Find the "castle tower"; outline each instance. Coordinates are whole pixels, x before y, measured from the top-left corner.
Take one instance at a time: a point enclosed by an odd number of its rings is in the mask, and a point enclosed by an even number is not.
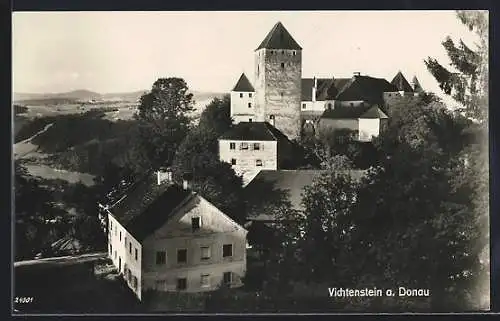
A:
[[[272,124],[291,139],[299,138],[301,122],[300,117],[302,62],[302,49],[279,21],[272,29],[255,51],[255,79],[254,83],[256,96],[255,107],[255,115],[257,121],[266,121]]]

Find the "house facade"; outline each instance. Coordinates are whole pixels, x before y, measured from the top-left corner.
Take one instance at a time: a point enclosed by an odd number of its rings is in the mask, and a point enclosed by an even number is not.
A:
[[[213,290],[224,284],[233,287],[241,286],[243,277],[246,272],[246,230],[205,199],[191,190],[187,181],[181,186],[168,179],[162,179],[158,173],[150,173],[129,187],[113,200],[106,200],[100,203],[101,214],[107,216],[108,224],[108,255],[130,288],[140,301],[148,290],[165,291],[200,292]]]
[[[246,185],[260,170],[276,170],[286,165],[286,163],[291,157],[291,143],[286,136],[275,127],[267,122],[240,122],[229,131],[219,138],[219,160],[229,163],[238,175],[242,176],[244,185]]]

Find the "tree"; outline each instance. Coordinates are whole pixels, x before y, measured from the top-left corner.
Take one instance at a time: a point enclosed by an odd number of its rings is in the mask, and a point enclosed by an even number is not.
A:
[[[442,43],[451,61],[451,67],[457,71],[451,71],[446,67],[439,63],[436,59],[429,57],[424,61],[428,69],[438,82],[444,93],[450,96],[459,103],[463,105],[462,109],[468,117],[474,118],[484,122],[488,120],[488,16],[486,11],[470,11],[462,10],[457,12],[457,16],[462,23],[468,27],[470,31],[475,32],[479,40],[476,44],[475,48],[471,48],[461,40],[457,44],[449,37]]]
[[[232,119],[230,115],[230,95],[223,95],[222,99],[214,98],[206,107],[201,114],[199,123],[199,127],[206,131],[213,132],[217,134],[217,135],[221,135],[230,129],[232,125]]]
[[[217,134],[212,131],[205,131],[204,128],[197,127],[189,133],[180,145],[174,159],[172,167],[175,177],[180,178],[186,173],[192,174],[193,178],[193,189],[197,191],[204,197],[224,212],[240,223],[244,222],[245,216],[242,197],[242,178],[236,175],[230,164],[224,163],[219,160]]]
[[[171,164],[177,148],[189,130],[191,122],[190,114],[193,110],[193,94],[188,92],[188,88],[186,83],[183,79],[177,78],[160,78],[154,83],[150,92],[145,94],[141,97],[136,118],[139,122],[136,145],[139,154],[143,155],[146,161],[144,167],[148,165],[155,167]]]

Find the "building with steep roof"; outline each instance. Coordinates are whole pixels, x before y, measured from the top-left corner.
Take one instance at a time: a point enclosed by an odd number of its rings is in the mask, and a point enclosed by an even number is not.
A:
[[[253,121],[274,123],[276,128],[292,139],[298,138],[304,134],[304,130],[317,132],[317,126],[325,110],[340,107],[370,107],[377,104],[383,110],[388,101],[393,102],[403,96],[414,96],[423,92],[422,88],[418,82],[410,85],[400,70],[391,82],[385,79],[373,77],[356,72],[349,78],[338,78],[334,77],[326,78],[302,78],[302,48],[281,22],[277,22],[255,51],[255,70],[253,86],[245,75],[241,76],[231,94],[231,113],[235,123]],[[367,131],[373,132],[374,127],[370,125]],[[363,129],[364,123],[357,126]]]
[[[185,180],[182,187],[171,180],[172,175],[162,175],[162,171],[148,174],[131,184],[116,192],[112,198],[107,198],[99,203],[101,219],[107,218],[108,255],[135,295],[141,300],[147,290],[195,292],[214,290],[222,283],[232,286],[240,286],[246,270],[246,230],[205,199],[190,189],[189,181]]]

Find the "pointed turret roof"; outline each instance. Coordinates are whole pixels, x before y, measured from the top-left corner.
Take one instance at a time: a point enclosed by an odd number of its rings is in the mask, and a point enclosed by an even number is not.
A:
[[[414,76],[412,80],[412,82],[413,88],[415,92],[420,93],[424,91],[418,80],[416,76]]]
[[[270,49],[279,49],[298,50],[302,49],[298,43],[297,43],[286,29],[281,22],[277,22],[256,50],[263,49],[261,48]]]
[[[397,87],[399,91],[409,92],[413,92],[413,90],[412,88],[401,72],[402,71],[399,71],[391,82],[391,83]]]
[[[255,91],[254,88],[244,73],[243,72],[239,79],[232,91],[241,92],[253,92]]]

